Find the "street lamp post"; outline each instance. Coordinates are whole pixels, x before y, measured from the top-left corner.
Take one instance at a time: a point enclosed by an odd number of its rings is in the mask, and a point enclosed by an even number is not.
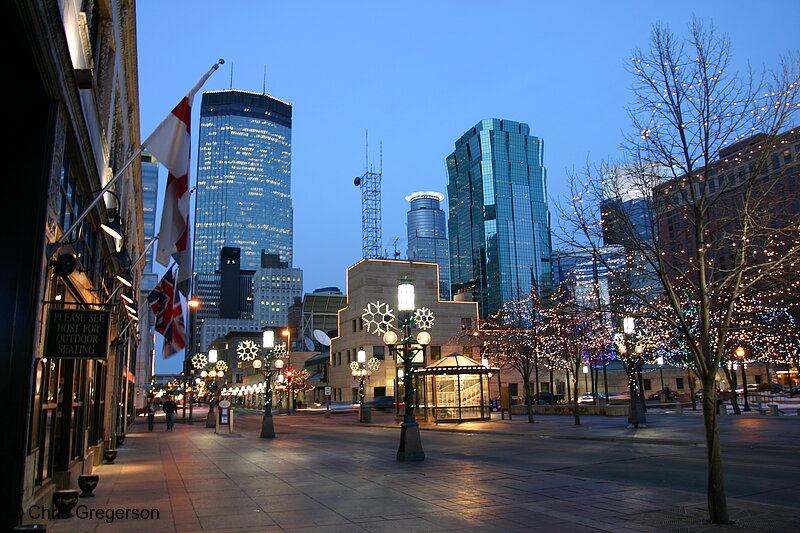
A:
[[[215,401],[217,400],[215,390],[217,372],[214,368],[218,358],[218,353],[216,349],[210,349],[208,352],[208,364],[212,366],[212,370],[208,372],[208,375],[211,379],[211,383],[208,389],[209,393],[209,409],[206,422],[206,428],[212,428],[216,426],[214,406]]]
[[[587,395],[589,393],[589,389],[588,380],[589,369],[588,365],[583,365],[582,368],[582,372],[584,376],[584,379],[585,391]]]
[[[627,362],[626,366],[628,367],[630,400],[629,401],[629,427],[646,427],[646,420],[643,407],[639,397],[641,393],[640,392],[637,376],[638,372],[639,361],[637,356],[632,356],[632,360]],[[633,317],[624,317],[623,322],[623,343],[620,347],[620,351],[623,355],[636,353],[641,355],[643,348],[635,335],[635,323]]]
[[[287,361],[286,362],[288,368],[291,368],[291,331],[287,328],[282,331],[280,335],[287,337],[286,352]],[[286,414],[290,416],[293,407],[294,399],[294,395],[292,391],[287,388]]]
[[[192,414],[193,414],[191,402],[190,400],[193,387],[193,376],[190,372],[191,362],[194,353],[194,335],[195,313],[201,302],[197,298],[193,297],[187,301],[189,309],[189,329],[190,333],[185,352],[184,367],[184,378],[183,382],[184,388],[182,412],[182,418],[184,423],[186,423],[186,404],[189,403],[189,418],[188,423],[193,424]]]
[[[739,346],[736,350],[736,354],[741,360],[741,369],[743,392],[744,404],[743,411],[751,411],[749,404],[748,398],[747,381],[746,370],[745,368],[746,364],[744,359],[745,351],[743,347]]]
[[[364,406],[365,392],[365,383],[368,376],[379,367],[380,362],[377,358],[373,357],[367,362],[366,357],[366,352],[362,349],[357,350],[357,360],[350,363],[351,375],[359,380],[359,422],[364,423],[371,422],[371,411]]]
[[[271,356],[274,346],[274,332],[266,329],[263,333],[262,345],[265,367],[264,372],[265,376],[264,399],[264,412],[262,420],[261,438],[275,438],[274,423],[272,415],[272,398],[271,377],[273,365]],[[253,360],[253,367],[258,370],[262,363],[260,359]]]
[[[661,399],[662,403],[667,403],[667,396],[665,388],[664,378],[663,371],[664,359],[661,355],[657,359],[657,363],[659,366],[661,386]]]
[[[401,424],[401,437],[396,459],[402,461],[423,461],[425,457],[421,442],[419,426],[415,419],[414,392],[414,369],[411,362],[420,351],[424,355],[426,347],[430,342],[432,336],[426,331],[420,332],[416,338],[418,347],[411,346],[415,339],[411,332],[411,327],[415,322],[416,305],[414,299],[414,286],[410,281],[402,280],[398,287],[398,300],[399,324],[402,337],[398,339],[397,334],[393,331],[388,331],[383,335],[384,342],[389,348],[390,353],[399,353],[403,367],[404,403],[404,418]]]

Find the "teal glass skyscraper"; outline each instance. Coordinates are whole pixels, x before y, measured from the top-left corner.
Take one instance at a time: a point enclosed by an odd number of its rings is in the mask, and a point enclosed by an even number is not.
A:
[[[455,151],[446,158],[448,177],[450,264],[452,290],[454,297],[461,293],[471,293],[479,305],[481,317],[486,317],[501,307],[504,302],[525,298],[534,287],[542,296],[552,292],[550,257],[551,253],[550,220],[547,202],[546,172],[543,162],[543,140],[531,135],[527,124],[507,120],[484,119],[455,142]]]
[[[293,227],[293,212],[291,200],[291,146],[292,108],[290,104],[265,94],[230,90],[203,93],[200,120],[194,242],[194,273],[213,273],[218,269],[222,247],[240,248],[241,269],[254,270],[259,269],[262,252],[278,255],[282,261],[292,265]]]

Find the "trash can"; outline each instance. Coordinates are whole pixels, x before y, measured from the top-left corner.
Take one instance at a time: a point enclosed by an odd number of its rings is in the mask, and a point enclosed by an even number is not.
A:
[[[777,404],[773,404],[769,405],[769,414],[772,416],[777,416],[779,415],[778,406]]]
[[[719,399],[717,401],[717,414],[720,415],[726,415],[727,413],[727,408],[723,400]]]

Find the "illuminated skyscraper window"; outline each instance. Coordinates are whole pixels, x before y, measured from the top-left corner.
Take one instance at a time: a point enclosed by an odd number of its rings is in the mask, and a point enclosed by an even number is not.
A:
[[[254,270],[259,268],[262,251],[279,256],[281,261],[292,264],[293,216],[291,197],[291,105],[268,95],[233,90],[203,93],[199,139],[194,241],[194,273],[213,273],[218,267],[221,248],[225,246],[241,249],[241,269]]]
[[[472,293],[473,299],[478,302],[481,316],[485,317],[498,309],[504,302],[527,297],[533,287],[542,295],[548,295],[552,289],[550,257],[551,253],[550,226],[542,139],[529,134],[529,125],[507,120],[485,119],[465,133],[455,144],[455,151],[447,157],[449,210],[450,270],[454,298],[460,293]]]

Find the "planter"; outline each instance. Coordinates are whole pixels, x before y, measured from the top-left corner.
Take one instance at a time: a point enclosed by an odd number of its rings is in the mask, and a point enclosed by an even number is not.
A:
[[[96,487],[99,481],[99,475],[95,474],[84,474],[79,476],[78,480],[78,484],[82,492],[79,497],[94,497],[93,491]]]
[[[116,449],[108,449],[104,451],[104,459],[106,460],[106,464],[114,464],[114,460],[116,459],[118,453]]]
[[[79,492],[73,489],[68,489],[66,490],[62,490],[56,491],[53,495],[53,503],[58,511],[58,518],[68,518],[72,516],[72,510],[78,502]]]

